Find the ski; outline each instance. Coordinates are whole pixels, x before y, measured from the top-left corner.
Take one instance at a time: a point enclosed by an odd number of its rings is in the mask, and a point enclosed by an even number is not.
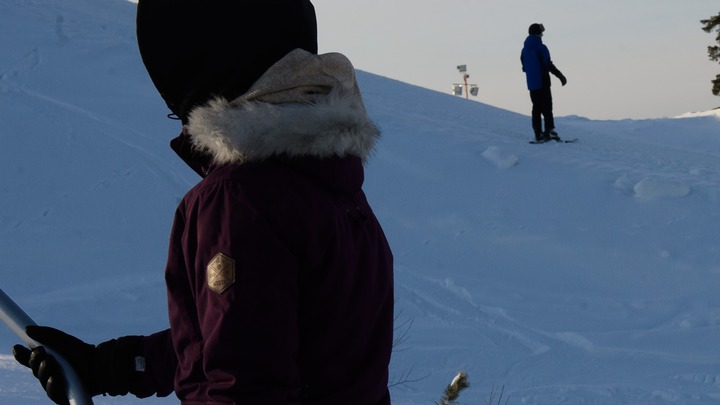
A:
[[[28,347],[34,348],[40,345],[25,333],[25,328],[36,323],[0,288],[0,318]],[[46,350],[55,358],[62,369],[66,378],[67,386],[67,395],[70,405],[94,405],[90,395],[83,389],[81,381],[75,372],[66,360],[46,346]]]

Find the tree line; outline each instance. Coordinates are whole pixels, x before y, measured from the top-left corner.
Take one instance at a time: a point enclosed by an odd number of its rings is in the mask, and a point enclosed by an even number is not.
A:
[[[703,25],[703,30],[709,34],[713,31],[717,31],[716,41],[720,44],[720,13],[705,20],[700,20]],[[720,62],[720,46],[716,45],[708,46],[708,56],[710,60]],[[720,74],[718,74],[715,79],[711,81],[713,85],[712,92],[715,95],[720,95]]]

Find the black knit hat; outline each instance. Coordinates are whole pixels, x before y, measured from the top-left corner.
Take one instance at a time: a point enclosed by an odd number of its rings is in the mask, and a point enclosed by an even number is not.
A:
[[[231,100],[242,94],[272,65],[293,49],[299,48],[317,54],[317,28],[314,8],[309,0],[139,0],[137,15],[137,31],[138,43],[143,62],[153,82],[171,111],[185,122],[191,109],[206,102],[217,95]]]
[[[540,35],[544,32],[545,28],[544,28],[543,24],[538,23],[534,23],[529,26],[529,27],[528,31],[529,35]]]

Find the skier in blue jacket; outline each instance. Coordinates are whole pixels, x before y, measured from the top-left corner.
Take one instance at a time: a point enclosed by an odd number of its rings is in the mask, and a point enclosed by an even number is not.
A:
[[[536,141],[559,140],[559,136],[555,131],[552,101],[550,72],[558,78],[563,86],[567,83],[567,79],[555,66],[551,60],[549,50],[542,42],[544,25],[535,23],[529,26],[529,34],[524,43],[521,55],[523,70],[526,74],[527,84],[533,106],[532,111],[532,124]],[[543,116],[545,127],[543,132],[542,123]]]

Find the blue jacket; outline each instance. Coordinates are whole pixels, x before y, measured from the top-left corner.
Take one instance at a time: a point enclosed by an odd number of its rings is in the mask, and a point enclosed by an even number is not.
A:
[[[549,50],[542,42],[541,36],[529,35],[526,39],[521,54],[521,59],[523,70],[526,74],[527,84],[529,90],[538,90],[543,88],[550,87],[550,78],[549,73],[552,73],[559,78],[564,79],[562,73],[556,68],[551,60]]]

